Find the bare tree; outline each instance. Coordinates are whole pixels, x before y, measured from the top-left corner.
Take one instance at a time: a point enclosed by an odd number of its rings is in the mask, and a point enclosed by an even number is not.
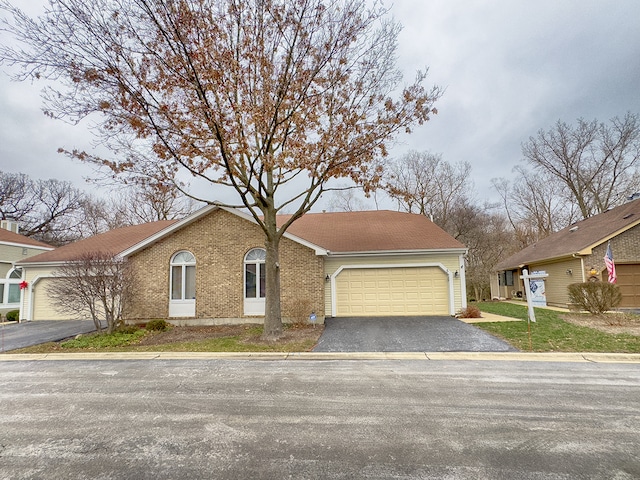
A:
[[[385,179],[385,189],[392,198],[397,201],[399,208],[405,211],[425,215],[429,217],[442,228],[447,230],[451,221],[451,214],[460,200],[468,198],[473,189],[473,185],[470,179],[471,165],[467,162],[461,162],[457,164],[451,164],[443,160],[440,154],[412,151],[393,162]]]
[[[559,188],[556,180],[547,172],[531,172],[520,166],[516,166],[513,171],[517,177],[511,182],[503,178],[492,178],[492,185],[501,198],[505,213],[514,232],[520,249],[525,247],[576,221],[579,216],[578,208],[566,188]]]
[[[555,182],[555,188],[559,191],[565,189],[570,193],[571,200],[578,208],[583,218],[587,218],[625,201],[627,197],[640,190],[640,120],[636,114],[627,113],[622,119],[615,117],[607,124],[579,119],[574,127],[558,120],[555,126],[547,131],[539,130],[537,137],[531,137],[522,146],[524,158],[535,170],[548,173]]]
[[[127,224],[135,224],[165,220],[171,220],[185,217],[197,209],[199,202],[184,195],[170,184],[150,183],[140,185],[135,185],[127,190],[120,203],[120,211]]]
[[[80,214],[86,197],[84,193],[70,183],[53,179],[47,180],[33,180],[21,173],[15,174],[0,172],[0,214],[3,219],[10,218],[19,221],[21,234],[55,245],[61,245],[78,238],[77,232],[81,221]]]
[[[102,331],[101,321],[105,321],[107,333],[112,333],[122,318],[123,309],[131,293],[133,286],[133,276],[127,261],[99,252],[82,254],[77,260],[68,262],[56,270],[55,275],[47,292],[54,304],[56,309],[62,314],[73,314],[81,317],[90,316],[93,320],[97,330]]]
[[[369,9],[367,0],[54,0],[44,15],[34,20],[5,0],[0,0],[0,8],[10,15],[5,27],[22,46],[0,48],[0,58],[4,64],[23,66],[19,79],[54,78],[64,85],[49,92],[45,108],[49,115],[78,121],[93,113],[102,115],[95,131],[107,146],[127,157],[113,160],[94,157],[84,152],[71,152],[82,160],[111,167],[113,174],[136,180],[166,182],[186,173],[202,183],[230,187],[240,199],[239,206],[247,209],[265,234],[266,262],[266,304],[264,338],[281,336],[279,242],[290,224],[308,211],[329,187],[331,179],[346,177],[370,192],[379,182],[381,172],[374,161],[387,154],[387,145],[396,135],[428,120],[441,90],[423,88],[426,72],[418,72],[415,82],[400,89],[401,76],[395,65],[399,26],[388,18],[388,11],[377,4]],[[289,220],[278,229],[275,216],[286,208],[293,212]],[[185,191],[198,199],[217,204],[210,196]]]
[[[340,190],[331,191],[331,197],[327,208],[331,211],[344,211],[349,212],[365,210],[367,209],[363,200],[356,195],[357,189],[351,188],[347,188]]]

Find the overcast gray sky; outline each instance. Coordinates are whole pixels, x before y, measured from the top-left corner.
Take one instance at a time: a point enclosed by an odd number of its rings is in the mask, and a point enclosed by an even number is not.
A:
[[[429,66],[428,84],[437,84],[447,89],[437,106],[440,114],[408,136],[403,136],[390,153],[396,157],[411,149],[439,153],[449,162],[467,161],[471,163],[478,200],[495,199],[489,180],[496,176],[512,177],[511,169],[521,160],[520,144],[541,129],[548,129],[559,119],[572,123],[579,117],[604,121],[627,112],[640,113],[640,2],[635,0],[432,0],[384,0],[404,28],[399,39],[399,63],[409,83],[418,69]],[[3,73],[0,77],[0,169],[9,172],[23,172],[34,178],[54,178],[71,181],[84,188],[83,177],[92,174],[89,168],[56,153],[58,147],[91,149],[91,139],[86,129],[47,119],[40,111],[39,84],[13,83]],[[42,0],[19,0],[21,6],[35,12]]]

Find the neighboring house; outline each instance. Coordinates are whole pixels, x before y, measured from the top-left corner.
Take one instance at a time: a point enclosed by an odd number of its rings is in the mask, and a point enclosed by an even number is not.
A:
[[[22,270],[19,268],[14,268],[14,264],[17,262],[53,249],[54,247],[30,238],[19,234],[18,223],[10,220],[2,220],[0,223],[0,314],[5,315],[9,311],[19,309],[21,293],[20,284],[22,281]]]
[[[531,245],[497,264],[491,279],[492,298],[511,298],[523,296],[524,286],[523,281],[519,278],[525,268],[531,271],[544,271],[549,275],[545,280],[546,300],[549,305],[567,307],[569,303],[567,288],[569,284],[590,281],[607,281],[608,276],[604,261],[604,257],[609,241],[613,253],[618,279],[617,283],[623,295],[621,307],[625,308],[640,307],[640,200],[635,200],[605,212],[575,223]]]
[[[281,295],[283,319],[287,320],[315,314],[319,323],[329,316],[452,315],[466,306],[463,256],[467,249],[424,216],[388,211],[307,214],[290,226],[280,244]],[[262,322],[265,306],[264,263],[265,259],[264,234],[252,217],[237,210],[208,206],[179,221],[157,222],[114,230],[23,261],[28,288],[22,306],[22,316],[30,320],[68,318],[54,308],[47,295],[57,268],[83,252],[104,251],[127,258],[132,264],[138,287],[127,307],[126,318],[131,321],[170,317],[176,324]]]

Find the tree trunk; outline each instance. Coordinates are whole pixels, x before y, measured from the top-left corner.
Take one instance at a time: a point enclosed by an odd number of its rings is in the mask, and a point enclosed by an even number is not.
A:
[[[262,338],[269,341],[274,341],[280,338],[282,334],[281,301],[280,298],[280,276],[279,253],[279,246],[280,236],[277,231],[276,218],[275,212],[265,212],[265,225],[268,231],[265,244],[266,252],[265,270],[266,290],[264,328]]]
[[[279,256],[279,237],[275,239],[267,239],[266,244],[266,263],[265,261],[266,281],[265,317],[264,324],[263,339],[271,341],[279,339],[282,334],[281,303],[280,298],[280,279]]]

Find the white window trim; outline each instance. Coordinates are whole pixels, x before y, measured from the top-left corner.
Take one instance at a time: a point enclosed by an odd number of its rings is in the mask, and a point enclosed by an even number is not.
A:
[[[22,282],[24,274],[24,270],[20,267],[12,267],[8,272],[4,279],[0,279],[0,283],[4,285],[2,298],[0,298],[0,305],[5,308],[17,307],[22,304],[22,291],[20,291],[20,299],[16,302],[8,303],[10,285],[18,285]],[[17,278],[11,278],[12,274],[19,271],[21,276]]]
[[[169,279],[169,317],[195,317],[195,309],[196,299],[189,299],[185,298],[186,288],[186,268],[191,266],[196,267],[197,263],[195,255],[191,252],[187,250],[180,250],[171,257],[169,268],[170,272]],[[181,299],[173,299],[173,275],[174,267],[181,267],[182,272],[181,293]],[[194,260],[190,262],[175,262],[175,258],[182,253],[187,253],[192,256]]]
[[[247,261],[247,257],[252,251],[259,250],[264,252],[266,258],[266,249],[259,247],[251,248],[245,255],[243,259],[243,310],[245,315],[250,316],[264,316],[266,307],[265,298],[260,296],[260,275],[266,261],[259,259]],[[247,265],[256,265],[256,297],[247,297],[246,284],[247,286]]]

